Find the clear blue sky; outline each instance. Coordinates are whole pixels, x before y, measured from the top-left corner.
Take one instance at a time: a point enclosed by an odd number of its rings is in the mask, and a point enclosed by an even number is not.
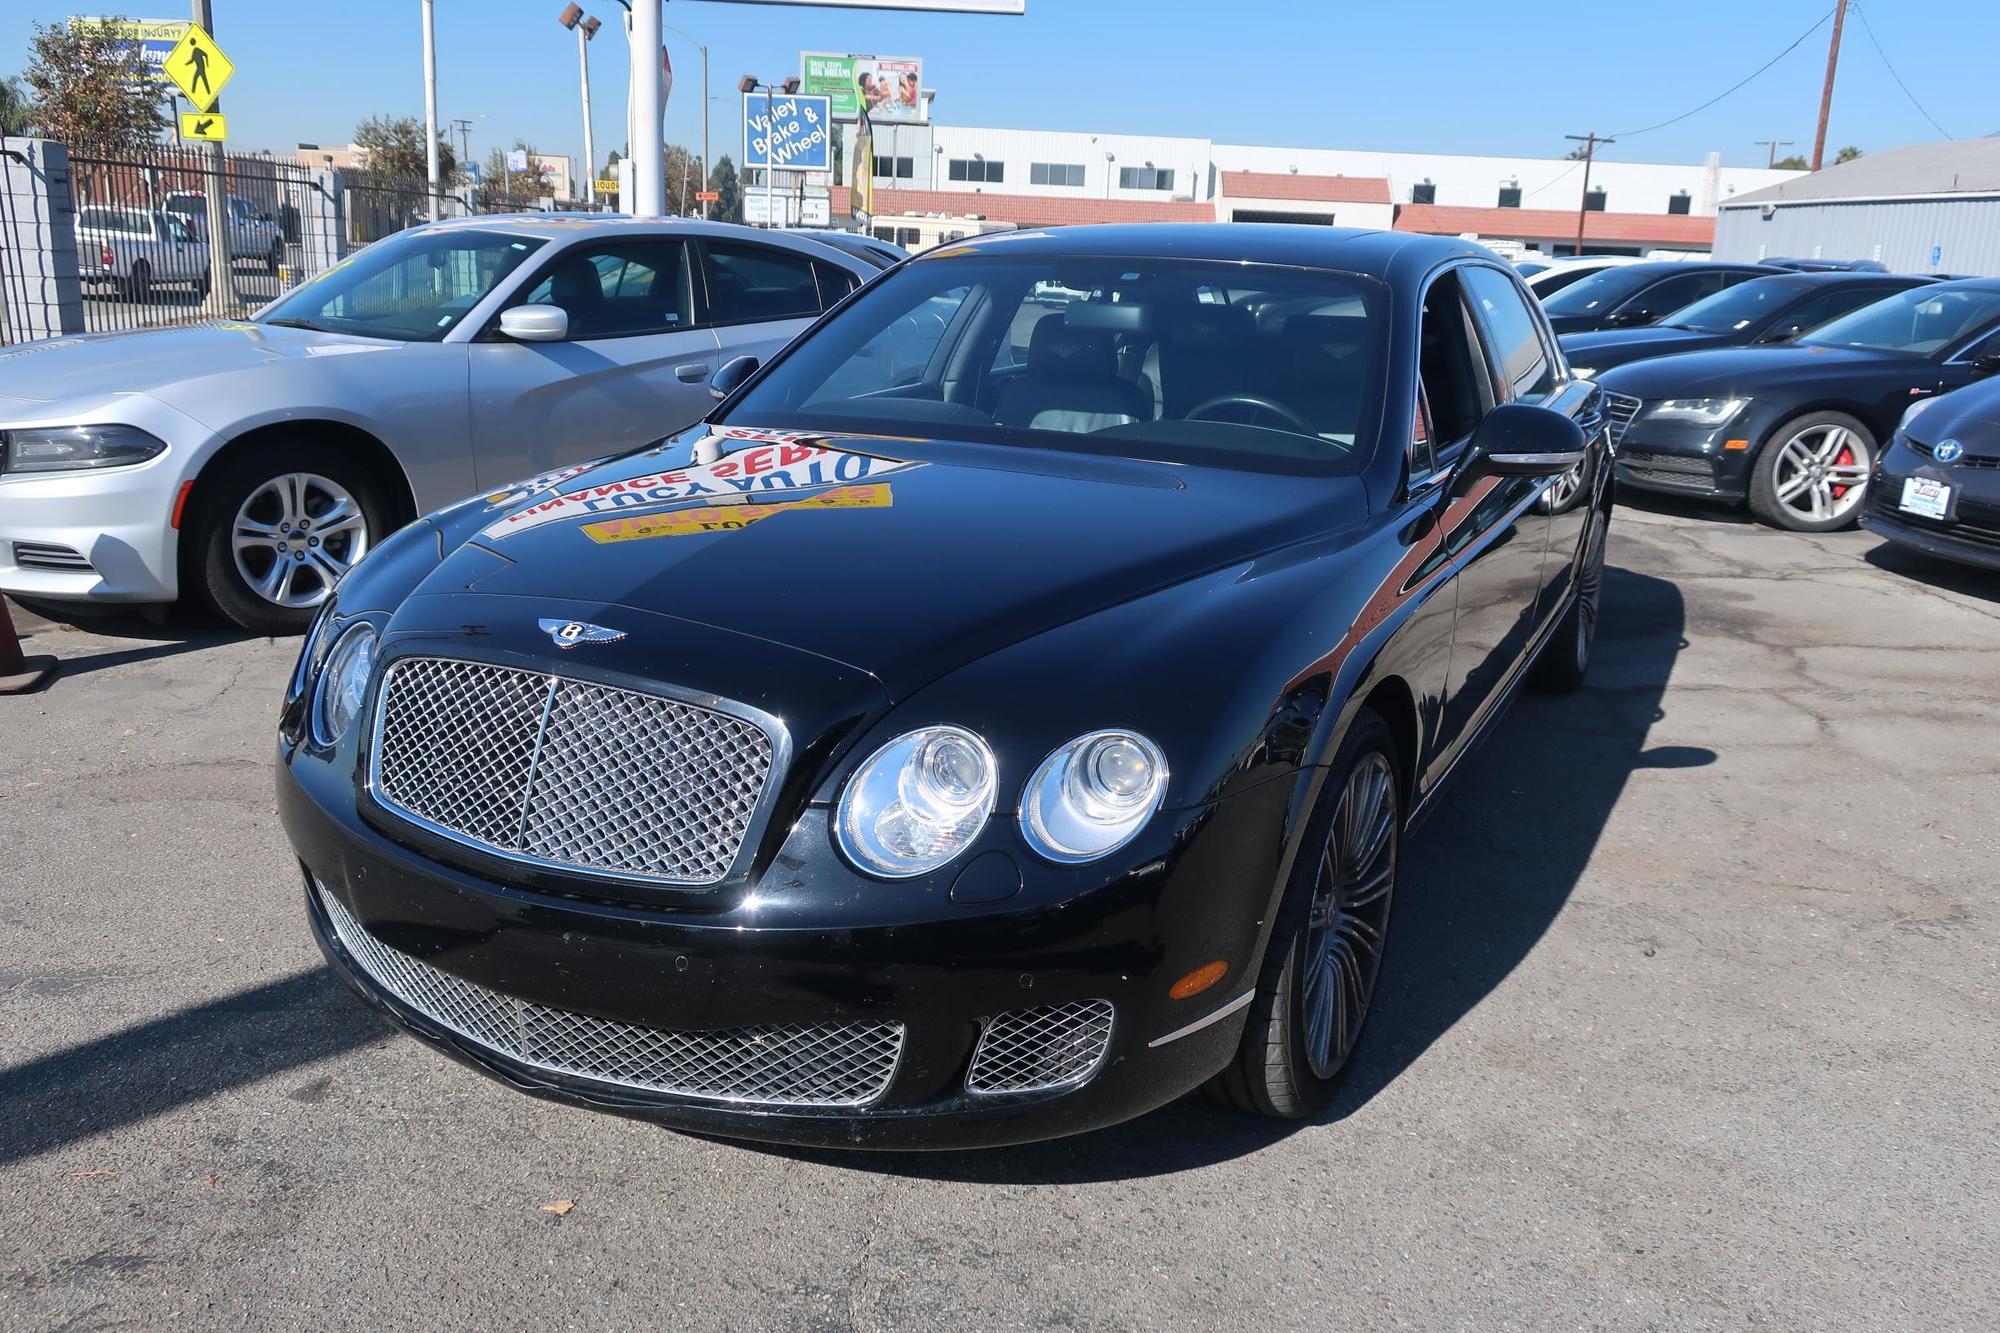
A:
[[[746,71],[776,77],[796,72],[801,49],[924,56],[940,123],[1204,136],[1228,142],[1558,156],[1567,132],[1635,130],[1689,110],[1755,70],[1831,8],[1832,0],[1684,0],[1672,5],[1609,0],[1586,6],[1501,6],[1474,0],[1029,0],[1026,18],[929,15],[699,0],[668,0],[666,21],[710,45],[714,153],[735,152],[741,135],[734,81]],[[364,115],[422,113],[420,0],[214,0],[217,38],[239,68],[224,100],[235,146],[289,151],[297,141],[344,142]],[[474,157],[522,137],[548,153],[582,151],[573,37],[555,21],[564,0],[437,0],[441,118],[471,117]],[[1963,138],[2000,130],[1993,60],[2000,51],[2000,5],[1993,0],[1870,0],[1863,7],[1891,63],[1948,133]],[[1735,166],[1763,162],[1756,138],[1788,138],[1809,152],[1826,47],[1825,26],[1754,82],[1707,111],[1605,150],[1611,160],[1694,160],[1714,148]],[[1874,148],[1939,137],[1899,89],[1851,11],[1829,142]],[[626,49],[616,0],[592,0],[584,6],[605,20],[591,59],[599,158],[622,139]],[[116,8],[10,0],[0,8],[0,75],[23,67],[31,23]],[[678,81],[667,114],[669,140],[699,146],[699,59],[687,42],[668,36]],[[185,17],[186,4],[161,0],[130,12],[132,17]]]

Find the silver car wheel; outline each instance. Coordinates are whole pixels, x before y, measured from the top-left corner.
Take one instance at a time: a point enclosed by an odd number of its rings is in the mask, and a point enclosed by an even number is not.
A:
[[[313,473],[288,473],[272,478],[253,489],[235,515],[231,535],[236,570],[246,586],[270,604],[289,609],[307,609],[324,603],[341,576],[367,553],[371,539],[366,517],[353,495],[335,481]]]
[[[1864,497],[1872,462],[1870,447],[1854,432],[1835,423],[1807,427],[1780,444],[1773,478],[1775,499],[1785,508],[1817,523],[1841,518],[1858,506]]]
[[[1576,496],[1582,484],[1584,465],[1580,464],[1553,480],[1545,492],[1544,507],[1550,513],[1561,513]]]
[[[1386,757],[1378,751],[1367,754],[1349,774],[1321,860],[1301,960],[1304,971],[1301,992],[1307,1062],[1316,1077],[1331,1078],[1345,1062],[1357,1038],[1375,987],[1395,877],[1397,813],[1395,775]]]

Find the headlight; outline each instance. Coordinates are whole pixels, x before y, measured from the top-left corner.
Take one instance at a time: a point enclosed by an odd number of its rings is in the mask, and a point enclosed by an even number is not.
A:
[[[1579,379],[1592,380],[1597,372],[1596,368],[1571,365],[1570,369],[1573,376]]]
[[[1652,405],[1646,414],[1649,419],[1665,421],[1680,421],[1703,426],[1719,426],[1733,417],[1745,406],[1747,399],[1676,399],[1660,400]]]
[[[1161,802],[1169,776],[1164,756],[1153,742],[1135,733],[1111,730],[1091,733],[1073,740],[1047,757],[1031,776],[1024,791],[1019,818],[1023,833],[1036,851],[1051,860],[1071,864],[1093,860],[1116,850],[1134,837]]]
[[[325,668],[318,680],[313,697],[311,722],[314,740],[322,746],[330,746],[338,742],[361,712],[365,701],[365,693],[377,656],[379,640],[374,627],[364,622],[353,625],[341,635],[328,655]]]
[[[127,466],[146,461],[165,451],[168,445],[146,432],[130,426],[114,424],[23,428],[0,432],[0,473],[43,472]]]
[[[836,812],[836,835],[842,851],[861,869],[884,878],[907,878],[927,873],[950,861],[970,844],[992,812],[997,787],[995,758],[984,740],[968,731],[948,725],[912,731],[883,745],[852,775]]]

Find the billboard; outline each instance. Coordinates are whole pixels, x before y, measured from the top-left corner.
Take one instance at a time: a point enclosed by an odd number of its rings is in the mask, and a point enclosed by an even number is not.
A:
[[[924,120],[923,85],[923,61],[919,58],[804,52],[801,56],[801,87],[804,92],[829,98],[835,120],[856,120],[864,100],[874,123],[914,123]]]
[[[744,167],[811,172],[829,172],[832,165],[832,138],[829,99],[823,96],[747,94],[742,95],[745,142],[743,162]]]
[[[163,86],[163,90],[172,89],[171,81],[164,72],[165,59],[180,41],[189,26],[188,19],[160,20],[76,16],[68,20],[72,27],[97,27],[106,29],[118,46],[137,49],[153,82]]]

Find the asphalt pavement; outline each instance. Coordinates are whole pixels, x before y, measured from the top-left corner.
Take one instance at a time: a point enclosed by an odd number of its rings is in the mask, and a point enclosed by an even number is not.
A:
[[[65,670],[43,693],[0,701],[0,1321],[5,1329],[349,1328],[1969,1329],[1999,1328],[2000,781],[1995,772],[2000,580],[1898,557],[1864,533],[1796,537],[1686,508],[1620,509],[1597,668],[1579,697],[1525,697],[1411,846],[1377,1010],[1344,1096],[1319,1122],[1265,1125],[1195,1100],[1078,1140],[987,1153],[875,1157],[736,1146],[524,1098],[388,1030],[319,965],[271,798],[272,723],[294,645],[226,634],[194,619],[19,623]]]

